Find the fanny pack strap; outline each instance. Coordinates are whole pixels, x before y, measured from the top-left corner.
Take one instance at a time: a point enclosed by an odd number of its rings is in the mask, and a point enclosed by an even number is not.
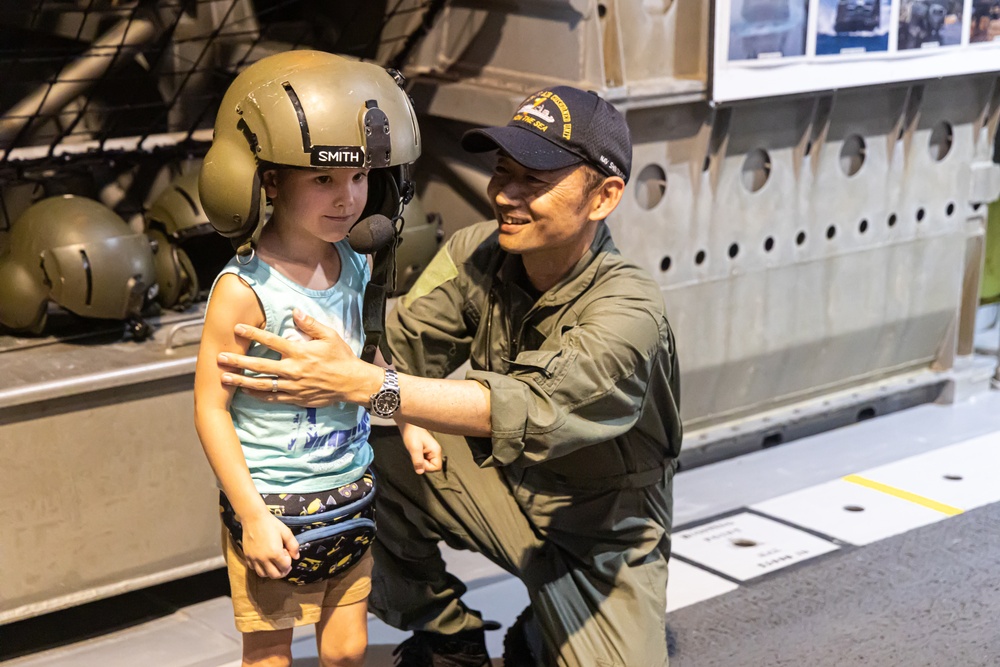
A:
[[[301,529],[320,523],[334,522],[366,510],[374,501],[376,493],[376,478],[369,468],[363,477],[368,477],[371,483],[362,496],[344,505],[340,505],[319,513],[303,515],[292,515],[272,514],[296,533]],[[242,527],[227,496],[220,489],[220,504],[222,512],[222,521],[236,542],[241,545],[242,541]],[[318,495],[334,495],[340,493],[341,489],[357,484],[353,482],[330,490],[318,492]]]
[[[375,476],[367,470],[365,476],[371,485],[353,483],[320,493],[320,496],[340,494],[345,497],[350,493],[355,493],[364,489],[363,495],[343,505],[333,507],[327,511],[304,515],[290,515],[272,514],[290,529],[299,544],[299,557],[293,561],[292,569],[283,579],[298,586],[313,583],[336,576],[360,560],[369,547],[376,533],[374,500],[376,491]],[[235,543],[242,549],[243,530],[225,493],[220,493],[220,502],[223,522]]]

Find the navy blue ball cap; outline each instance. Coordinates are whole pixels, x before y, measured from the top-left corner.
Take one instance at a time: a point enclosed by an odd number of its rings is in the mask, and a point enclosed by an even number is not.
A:
[[[475,153],[500,149],[526,168],[541,170],[554,170],[585,162],[607,176],[618,176],[627,182],[631,165],[632,150],[630,134],[625,119],[615,107],[593,92],[566,86],[559,86],[537,92],[524,100],[507,126],[470,130],[463,135],[461,144],[467,151]]]

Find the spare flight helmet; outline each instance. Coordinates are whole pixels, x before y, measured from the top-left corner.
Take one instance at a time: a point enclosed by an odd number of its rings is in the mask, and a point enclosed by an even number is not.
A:
[[[406,224],[401,233],[395,255],[396,277],[393,295],[398,296],[405,294],[437,253],[444,236],[440,215],[436,213],[426,213],[418,195],[406,207]]]
[[[229,238],[240,256],[249,256],[264,224],[264,201],[259,163],[306,167],[370,167],[368,203],[361,219],[377,213],[395,220],[414,192],[407,168],[420,154],[420,134],[412,104],[400,85],[402,79],[381,67],[321,51],[299,50],[274,54],[255,63],[238,75],[226,92],[217,115],[212,146],[204,159],[200,179],[201,202],[215,230]]]
[[[11,225],[8,251],[0,260],[0,324],[13,330],[41,333],[45,325],[49,300],[78,315],[93,318],[125,320],[136,338],[144,338],[150,331],[141,318],[141,312],[148,299],[155,297],[156,289],[153,255],[149,240],[144,234],[136,233],[111,209],[92,199],[70,195],[45,198],[31,206]]]
[[[189,169],[173,179],[165,190],[159,195],[146,212],[146,233],[154,242],[154,259],[159,289],[157,300],[163,307],[184,309],[199,298],[203,286],[209,286],[233,254],[229,243],[216,233],[202,207],[198,191],[199,169]]]

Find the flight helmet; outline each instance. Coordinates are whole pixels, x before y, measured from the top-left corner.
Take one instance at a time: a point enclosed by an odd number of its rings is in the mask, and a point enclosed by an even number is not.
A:
[[[163,307],[184,309],[200,297],[203,287],[209,286],[233,254],[229,243],[215,232],[201,204],[198,189],[199,170],[191,169],[175,177],[168,186],[154,201],[145,214],[146,233],[154,243],[154,259],[159,290],[157,300]]]
[[[152,251],[149,240],[144,234],[136,233],[113,210],[96,201],[71,194],[43,199],[29,207],[11,226],[8,251],[0,258],[0,324],[12,330],[41,334],[47,319],[47,305],[50,300],[72,313],[85,317],[126,321],[135,337],[144,338],[150,331],[141,318],[141,310],[157,291]]]
[[[271,55],[255,63],[238,75],[226,92],[217,115],[212,146],[204,159],[199,182],[202,205],[214,229],[229,239],[240,256],[250,255],[265,221],[264,208],[266,201],[261,185],[260,163],[304,167],[370,167],[368,203],[361,220],[378,213],[394,221],[414,193],[407,167],[420,155],[420,137],[415,112],[398,76],[378,66],[319,51],[297,50]]]

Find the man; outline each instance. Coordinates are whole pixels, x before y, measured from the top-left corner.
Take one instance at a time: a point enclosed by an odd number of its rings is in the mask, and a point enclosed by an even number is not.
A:
[[[417,476],[401,444],[383,440],[375,444],[380,487],[373,608],[384,621],[415,634],[397,649],[401,665],[488,666],[481,615],[462,604],[463,583],[447,572],[437,544],[478,551],[525,583],[532,604],[506,636],[507,667],[531,665],[647,667],[666,665],[665,600],[672,508],[672,479],[681,440],[677,360],[660,290],[646,273],[618,255],[604,220],[620,202],[631,165],[631,141],[624,117],[596,94],[560,85],[528,97],[507,126],[469,131],[461,143],[470,152],[499,151],[488,191],[497,220],[466,227],[451,238],[389,317],[387,333],[399,376],[357,360],[334,334],[303,318],[298,324],[314,341],[287,342],[246,327],[243,334],[284,354],[280,363],[230,357],[221,361],[278,377],[277,381],[232,374],[226,380],[266,399],[316,405],[338,400],[371,405],[374,412],[433,431],[445,456],[442,470]],[[443,380],[468,359],[473,367],[464,380]]]

